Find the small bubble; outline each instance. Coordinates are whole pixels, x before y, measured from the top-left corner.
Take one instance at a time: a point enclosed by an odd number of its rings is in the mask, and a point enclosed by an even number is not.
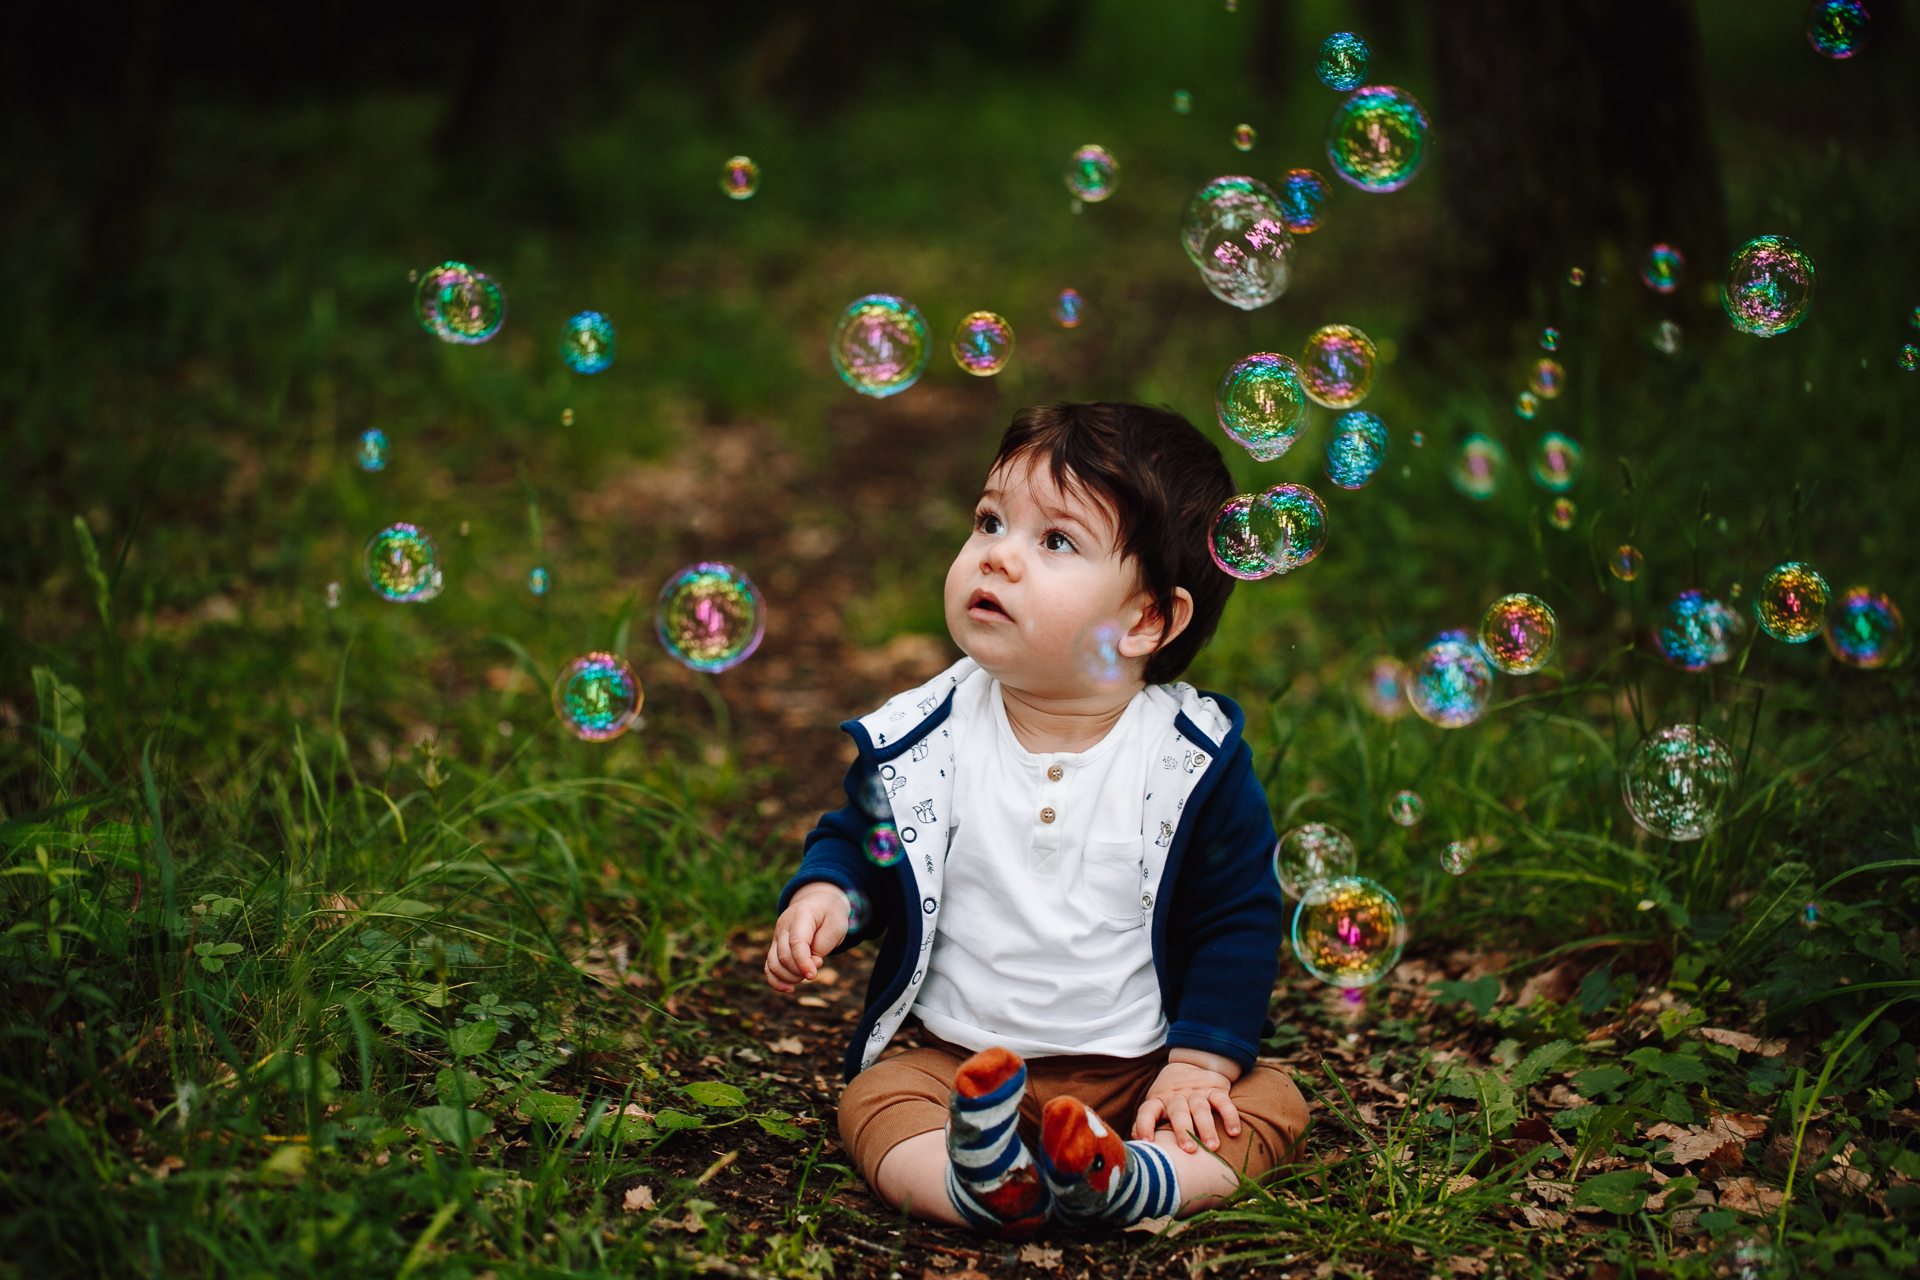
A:
[[[1568,283],[1574,287],[1579,287],[1583,285],[1586,277],[1584,270],[1578,267],[1575,267],[1570,270],[1568,277]]]
[[[536,596],[542,596],[547,593],[550,585],[549,573],[542,567],[537,567],[529,571],[527,583],[529,591]]]
[[[1081,294],[1075,289],[1067,288],[1060,291],[1054,304],[1052,314],[1056,321],[1061,327],[1071,329],[1079,326],[1083,319],[1084,301]]]
[[[1321,46],[1316,65],[1317,76],[1327,87],[1343,92],[1353,91],[1362,84],[1370,57],[1370,51],[1364,40],[1354,33],[1345,31],[1333,34]]]
[[[627,660],[611,653],[593,652],[574,659],[559,673],[552,688],[552,703],[564,728],[585,742],[606,742],[618,737],[635,725],[644,695],[638,678]]]
[[[1641,274],[1643,282],[1652,290],[1663,295],[1672,293],[1678,286],[1684,273],[1685,263],[1683,255],[1672,246],[1662,243],[1651,247],[1643,264]]]
[[[574,410],[569,407],[563,409],[561,416],[561,424],[564,426],[572,426],[575,420]]]
[[[1489,606],[1482,620],[1479,637],[1481,649],[1496,668],[1507,674],[1524,675],[1538,671],[1550,662],[1557,645],[1557,620],[1550,607],[1538,597],[1527,593],[1514,593],[1502,597]]]
[[[1174,91],[1172,98],[1172,108],[1176,114],[1185,115],[1190,113],[1192,106],[1192,95],[1184,89]]]
[[[719,181],[720,189],[732,200],[744,200],[753,196],[759,188],[761,177],[759,166],[749,157],[740,154],[724,162]]]
[[[1682,724],[1660,729],[1642,741],[1629,757],[1622,775],[1622,796],[1634,821],[1657,837],[1681,841],[1701,839],[1720,824],[1722,807],[1733,792],[1739,769],[1731,750],[1699,726]],[[1652,901],[1642,901],[1640,910],[1652,909]]]
[[[1089,144],[1079,148],[1070,156],[1064,176],[1066,184],[1074,198],[1090,202],[1098,202],[1109,198],[1117,188],[1120,177],[1120,165],[1116,158],[1102,146]]]
[[[1547,351],[1557,351],[1560,335],[1557,329],[1549,327],[1543,330],[1540,340],[1540,346]]]
[[[1531,391],[1523,391],[1516,397],[1515,406],[1515,414],[1525,420],[1531,420],[1536,417],[1539,406],[1538,399]]]
[[[1425,814],[1425,802],[1416,792],[1404,789],[1395,793],[1389,801],[1388,808],[1389,815],[1393,822],[1403,827],[1411,827],[1419,823]]]
[[[1670,320],[1662,320],[1652,334],[1652,342],[1655,349],[1669,356],[1676,354],[1680,348],[1682,339],[1682,331],[1679,325]]]
[[[1549,358],[1543,358],[1535,362],[1530,374],[1529,384],[1532,391],[1543,399],[1555,399],[1564,388],[1565,368],[1558,362]]]
[[[1250,151],[1255,145],[1257,140],[1257,132],[1251,124],[1241,123],[1235,127],[1232,136],[1232,145],[1238,150],[1244,152]]]
[[[503,719],[497,723],[496,729],[500,736],[505,737],[511,737],[514,732],[514,726],[511,721]]]
[[[1316,886],[1329,880],[1352,874],[1357,864],[1357,852],[1350,838],[1337,828],[1321,823],[1309,823],[1290,829],[1276,844],[1273,857],[1276,877],[1286,895],[1298,899]]]
[[[1467,841],[1453,841],[1447,846],[1441,857],[1442,867],[1450,874],[1456,876],[1462,875],[1469,871],[1472,865],[1474,849]]]
[[[1644,557],[1638,549],[1628,544],[1621,544],[1609,558],[1609,570],[1619,580],[1630,582],[1638,577],[1644,565]]]
[[[983,377],[996,375],[1006,367],[1014,346],[1014,332],[1009,322],[991,311],[976,311],[964,316],[956,326],[951,339],[950,350],[957,364],[967,373]]]
[[[1295,956],[1315,977],[1342,988],[1360,988],[1377,981],[1397,965],[1407,938],[1406,918],[1388,890],[1368,879],[1348,875],[1316,885],[1307,890],[1293,919],[1290,940]]]
[[[565,364],[576,373],[589,375],[601,372],[613,363],[617,353],[616,331],[611,321],[599,311],[585,310],[571,317],[564,324],[558,345]]]
[[[337,581],[328,583],[325,594],[326,606],[330,609],[337,609],[341,601],[341,587]]]
[[[1902,347],[1898,357],[1898,362],[1901,369],[1910,372],[1920,370],[1920,345],[1908,343]]]
[[[387,437],[379,428],[369,428],[360,435],[355,454],[356,462],[363,471],[374,472],[383,470],[387,465],[389,449]]]
[[[1420,448],[1424,446],[1424,434],[1418,431],[1412,432],[1411,441],[1413,447]]]
[[[1572,500],[1561,496],[1553,502],[1550,512],[1550,520],[1554,527],[1564,531],[1572,528],[1577,514],[1576,504]]]
[[[460,536],[465,537],[470,534],[470,523],[464,520],[460,522],[458,529]]]

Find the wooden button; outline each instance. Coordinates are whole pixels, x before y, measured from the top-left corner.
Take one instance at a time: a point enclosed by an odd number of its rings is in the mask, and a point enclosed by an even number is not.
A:
[[[1050,824],[1055,821],[1056,813],[1054,809],[1050,807],[1045,807],[1040,812],[1040,818],[1043,823]]]
[[[1049,780],[1057,782],[1061,780],[1064,775],[1064,770],[1059,764],[1053,764],[1047,771],[1047,776]]]

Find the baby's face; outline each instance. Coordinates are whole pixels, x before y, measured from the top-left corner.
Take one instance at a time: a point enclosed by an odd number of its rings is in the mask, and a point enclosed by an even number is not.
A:
[[[1141,671],[1159,636],[1133,562],[1121,558],[1113,516],[1092,497],[1056,485],[1045,462],[1021,457],[991,474],[975,510],[973,532],[951,566],[945,585],[945,614],[954,642],[993,676],[1014,689],[1047,698],[1080,698],[1116,689],[1098,680],[1084,659],[1094,626],[1116,622],[1123,634],[1119,647],[1127,677],[1121,684],[1129,696],[1141,686]]]

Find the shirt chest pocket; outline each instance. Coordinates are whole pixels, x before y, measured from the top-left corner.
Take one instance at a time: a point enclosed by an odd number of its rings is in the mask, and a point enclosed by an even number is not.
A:
[[[1127,841],[1088,841],[1082,859],[1083,887],[1086,900],[1109,927],[1123,929],[1144,927],[1149,917],[1140,842],[1136,839]]]

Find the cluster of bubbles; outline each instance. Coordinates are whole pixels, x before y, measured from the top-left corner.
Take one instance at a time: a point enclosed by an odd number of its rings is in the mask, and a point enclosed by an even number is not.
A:
[[[656,600],[655,629],[661,644],[671,656],[693,670],[712,674],[725,671],[748,659],[758,647],[764,635],[765,613],[760,591],[743,571],[725,562],[700,562],[684,567],[665,581]]]
[[[857,298],[841,312],[830,341],[830,354],[834,368],[844,383],[859,393],[879,398],[890,396],[911,387],[925,369],[930,353],[928,326],[915,305],[896,295],[877,293]]]
[[[1412,708],[1421,718],[1441,728],[1458,728],[1474,723],[1484,715],[1492,696],[1494,671],[1486,655],[1466,631],[1454,630],[1441,633],[1425,647],[1409,671],[1407,695]]]
[[[1807,22],[1807,37],[1814,50],[1823,56],[1838,60],[1850,58],[1862,50],[1870,22],[1869,12],[1862,0],[1816,0],[1809,11]]]
[[[1302,384],[1308,396],[1322,406],[1334,409],[1347,409],[1362,403],[1371,388],[1377,356],[1375,346],[1364,332],[1355,327],[1342,324],[1329,324],[1315,331],[1306,341],[1300,362]]]
[[[1482,433],[1475,432],[1462,439],[1449,470],[1449,479],[1458,492],[1477,501],[1487,500],[1495,494],[1504,476],[1508,463],[1507,455],[1498,441]]]
[[[1269,461],[1284,454],[1297,440],[1307,418],[1307,396],[1297,363],[1288,356],[1262,352],[1246,356],[1228,368],[1216,388],[1216,415],[1222,430],[1259,461]]]
[[[1326,153],[1339,176],[1362,190],[1379,193],[1397,191],[1411,182],[1423,166],[1428,146],[1430,127],[1427,115],[1415,97],[1394,86],[1375,85],[1359,88],[1341,103],[1329,123],[1326,136]]]
[[[1630,756],[1622,773],[1622,797],[1635,822],[1657,837],[1681,841],[1697,840],[1710,833],[1720,823],[1722,807],[1735,789],[1739,770],[1732,752],[1714,736],[1695,725],[1673,725],[1657,731],[1644,740]]]
[[[617,352],[616,332],[612,322],[599,311],[584,310],[569,318],[563,325],[560,341],[560,353],[567,366],[576,373],[591,375],[605,370],[614,362]]]
[[[730,158],[724,162],[719,181],[720,189],[731,199],[744,200],[753,196],[759,188],[761,179],[760,167],[750,157],[739,155]]]
[[[1388,802],[1388,812],[1391,820],[1400,826],[1409,828],[1419,823],[1425,815],[1425,802],[1416,792],[1404,789],[1395,793]]]
[[[1809,641],[1822,630],[1830,594],[1826,580],[1809,565],[1799,562],[1790,562],[1774,567],[1763,580],[1753,602],[1755,617],[1764,631],[1776,640],[1796,644]]]
[[[443,581],[436,543],[426,531],[411,523],[399,522],[382,529],[372,537],[365,548],[364,563],[366,577],[374,593],[387,601],[413,603],[431,600],[441,592]]]
[[[1366,69],[1370,58],[1369,48],[1359,36],[1351,32],[1338,32],[1328,37],[1321,47],[1316,64],[1316,71],[1321,82],[1331,89],[1347,92],[1357,88],[1364,82]]]
[[[497,334],[506,317],[506,298],[499,284],[491,277],[460,262],[448,261],[419,274],[415,294],[415,314],[423,329],[445,342],[466,345],[482,343]]]
[[[1234,128],[1231,138],[1232,145],[1238,150],[1244,152],[1250,151],[1257,143],[1257,131],[1251,124],[1241,123]]]
[[[1370,985],[1389,973],[1398,962],[1408,938],[1405,917],[1393,895],[1376,882],[1359,876],[1343,876],[1312,885],[1301,899],[1294,915],[1290,941],[1296,957],[1309,972],[1326,983],[1350,990]]]
[[[1331,193],[1326,179],[1313,169],[1296,168],[1283,175],[1278,195],[1283,225],[1291,232],[1297,235],[1310,233],[1320,228],[1324,221],[1323,208]]]
[[[1571,438],[1559,432],[1550,432],[1543,435],[1536,444],[1531,460],[1530,468],[1535,482],[1552,493],[1564,493],[1576,483],[1583,465],[1583,456],[1580,446]]]
[[[1489,661],[1503,673],[1514,675],[1532,674],[1546,666],[1557,648],[1557,619],[1545,601],[1529,593],[1510,593],[1494,601],[1483,616],[1479,636],[1480,646]]]
[[[1744,629],[1738,614],[1728,605],[1696,589],[1689,589],[1678,594],[1659,611],[1653,622],[1653,642],[1657,652],[1670,664],[1683,670],[1699,672],[1730,659]]]
[[[1328,478],[1335,486],[1350,490],[1361,488],[1371,480],[1384,460],[1388,441],[1388,430],[1376,414],[1354,409],[1335,420],[1327,443],[1325,467]]]
[[[1816,280],[1814,265],[1806,253],[1790,238],[1770,235],[1751,239],[1731,256],[1723,291],[1723,307],[1736,329],[1764,338],[1789,332],[1803,321],[1813,297]]]
[[[552,690],[553,709],[564,728],[583,741],[602,743],[617,738],[637,723],[644,695],[639,680],[629,662],[616,654],[595,651],[575,658],[556,677]]]
[[[1278,197],[1264,182],[1243,175],[1226,175],[1209,181],[1191,196],[1182,218],[1181,237],[1183,248],[1209,290],[1219,299],[1243,310],[1253,310],[1275,301],[1290,285],[1294,244]]]
[[[1846,588],[1828,608],[1823,637],[1832,656],[1846,665],[1862,669],[1883,667],[1899,654],[1904,640],[1904,620],[1899,610],[1888,596],[1864,586]]]
[[[1314,560],[1325,546],[1327,517],[1324,505],[1311,488],[1286,482],[1261,494],[1240,494],[1224,503],[1216,515],[1210,536],[1210,552],[1217,566],[1237,579],[1251,580],[1287,573]]]
[[[1084,303],[1082,296],[1077,290],[1070,288],[1063,288],[1057,296],[1052,309],[1052,314],[1057,323],[1064,328],[1070,329],[1078,327],[1082,323]]]
[[[355,461],[364,472],[375,472],[383,470],[388,463],[389,444],[384,432],[377,428],[369,428],[362,433],[356,446]]]
[[[1011,324],[998,314],[984,310],[970,313],[960,320],[953,331],[950,347],[954,359],[961,369],[970,374],[983,377],[996,375],[1004,369],[1010,359],[1014,344],[1014,334]]]
[[[1673,293],[1680,283],[1684,274],[1685,260],[1680,251],[1664,243],[1658,243],[1650,248],[1642,266],[1641,277],[1647,287],[1660,294],[1665,295]]]
[[[1069,158],[1064,177],[1067,187],[1076,199],[1092,203],[1103,201],[1115,193],[1120,179],[1120,166],[1118,160],[1102,146],[1089,144],[1078,148]]]

